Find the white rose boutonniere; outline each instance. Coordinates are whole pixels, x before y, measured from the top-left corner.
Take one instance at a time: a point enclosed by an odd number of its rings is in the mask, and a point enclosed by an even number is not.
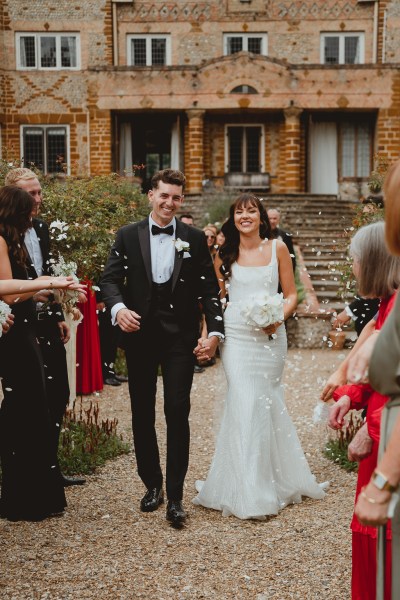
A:
[[[190,245],[189,243],[178,238],[179,239],[174,240],[174,244],[178,254],[183,255],[184,258],[189,257],[190,257]]]

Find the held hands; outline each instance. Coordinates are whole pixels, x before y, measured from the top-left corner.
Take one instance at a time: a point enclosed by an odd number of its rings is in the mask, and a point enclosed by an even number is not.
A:
[[[333,429],[341,429],[344,421],[344,417],[350,409],[351,401],[349,396],[343,395],[330,409],[328,421],[328,425]]]
[[[14,315],[10,313],[7,316],[5,323],[2,324],[2,333],[5,334],[9,331],[10,327],[13,325],[14,321]]]
[[[337,387],[341,386],[346,384],[346,378],[344,374],[340,368],[333,373],[331,375],[328,379],[321,393],[320,398],[323,402],[327,402],[332,398],[333,394]]]
[[[391,492],[384,490],[379,490],[371,481],[366,487],[362,489],[358,497],[355,507],[355,514],[359,522],[364,525],[377,526],[385,524],[388,520],[388,510],[391,497]]]
[[[199,361],[200,363],[205,362],[209,360],[214,357],[216,351],[218,346],[219,340],[218,336],[212,336],[209,338],[198,338],[198,344],[195,348],[193,352]]]
[[[275,334],[279,326],[282,325],[282,321],[278,321],[278,322],[272,324],[262,329],[263,332],[268,335],[272,335]]]
[[[126,308],[121,308],[118,312],[116,316],[116,320],[121,330],[127,333],[135,332],[140,329],[140,322],[141,316],[135,312]]]
[[[367,424],[365,423],[357,433],[348,447],[348,457],[350,461],[355,461],[359,462],[370,454],[372,450],[373,441],[368,432]]]

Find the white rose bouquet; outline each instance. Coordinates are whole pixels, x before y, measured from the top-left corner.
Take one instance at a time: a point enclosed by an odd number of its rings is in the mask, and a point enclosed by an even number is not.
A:
[[[11,314],[11,310],[10,306],[6,303],[2,301],[0,301],[0,338],[2,335],[2,328],[3,326],[7,321],[8,316]]]
[[[241,311],[242,316],[245,318],[247,324],[261,329],[278,322],[283,322],[284,318],[284,305],[285,301],[282,293],[278,293],[272,296],[266,295],[252,298],[251,301],[244,305]]]

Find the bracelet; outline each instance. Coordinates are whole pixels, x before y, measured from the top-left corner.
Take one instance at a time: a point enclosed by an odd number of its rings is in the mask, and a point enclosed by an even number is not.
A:
[[[360,494],[365,500],[371,504],[383,505],[388,503],[390,502],[390,498],[386,500],[382,501],[376,500],[370,497],[362,490]]]

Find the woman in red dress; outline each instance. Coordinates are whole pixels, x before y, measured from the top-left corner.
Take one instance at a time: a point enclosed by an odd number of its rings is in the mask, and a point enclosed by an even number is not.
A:
[[[78,325],[77,332],[77,340],[76,361],[77,365],[76,380],[76,394],[90,394],[103,389],[103,380],[101,362],[100,345],[98,323],[98,319],[96,309],[96,298],[91,286],[91,281],[85,281],[88,287],[87,302],[77,304],[83,316],[82,322]]]
[[[350,249],[353,260],[353,270],[358,283],[358,292],[368,297],[380,297],[381,301],[375,330],[380,329],[393,306],[397,289],[400,283],[400,259],[389,254],[384,242],[384,222],[377,222],[360,229],[353,238]],[[342,428],[344,415],[351,409],[359,410],[367,408],[366,421],[349,447],[349,459],[360,461],[355,501],[369,480],[376,467],[379,442],[381,412],[388,398],[373,390],[369,384],[361,383],[356,385],[345,385],[337,388],[333,396],[336,403],[330,412],[329,423],[332,428],[337,429]],[[377,528],[361,525],[354,514],[351,522],[352,536],[352,600],[376,600],[376,552]],[[385,599],[390,600],[390,573],[386,573],[387,581]],[[390,545],[391,533],[389,528],[388,535],[387,553],[390,553]]]

